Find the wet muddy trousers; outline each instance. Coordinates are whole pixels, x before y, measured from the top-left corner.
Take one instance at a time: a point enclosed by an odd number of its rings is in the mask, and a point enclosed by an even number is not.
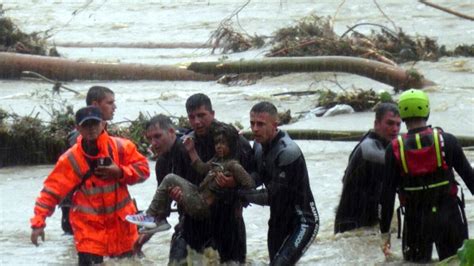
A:
[[[186,213],[195,218],[202,218],[209,217],[210,213],[209,207],[200,194],[198,190],[198,187],[180,176],[172,174],[167,174],[157,189],[153,199],[146,213],[150,216],[164,218],[168,216],[171,202],[171,198],[169,196],[169,189],[177,186],[181,188],[182,192],[182,200],[180,204],[184,209]]]

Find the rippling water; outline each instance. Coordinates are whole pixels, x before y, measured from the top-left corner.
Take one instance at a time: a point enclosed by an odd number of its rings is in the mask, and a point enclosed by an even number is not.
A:
[[[89,43],[102,42],[140,43],[153,42],[205,42],[221,21],[242,5],[244,1],[145,1],[137,3],[130,1],[19,1],[3,0],[3,9],[26,32],[50,30],[55,33],[50,41],[59,43],[76,42]],[[118,108],[113,123],[136,118],[139,112],[185,115],[184,102],[189,95],[198,92],[205,92],[212,98],[218,119],[227,122],[239,121],[243,126],[248,126],[248,109],[259,100],[272,100],[280,110],[290,109],[294,114],[312,109],[317,96],[271,96],[276,93],[326,87],[337,90],[336,84],[324,81],[335,77],[329,73],[298,74],[263,78],[253,85],[231,87],[211,82],[108,81],[99,83],[115,90]],[[300,262],[301,265],[370,265],[386,263],[378,247],[379,236],[376,229],[362,230],[336,236],[332,233],[335,209],[341,188],[341,178],[354,142],[299,141],[307,160],[311,185],[321,217],[321,227],[317,239]],[[60,214],[55,213],[47,222],[46,241],[37,248],[30,244],[30,232],[29,223],[35,199],[42,185],[42,181],[53,166],[0,168],[0,263],[6,265],[29,264],[42,265],[76,263],[76,256],[71,237],[62,235],[60,227]],[[250,34],[271,35],[276,29],[293,24],[298,19],[313,12],[321,16],[336,16],[333,27],[340,34],[354,24],[364,22],[378,23],[392,28],[391,22],[378,10],[373,1],[347,1],[338,9],[340,2],[328,1],[252,1],[238,14],[239,25]],[[474,136],[474,92],[473,58],[443,58],[438,62],[418,62],[414,66],[438,85],[427,89],[433,106],[429,122],[455,134]],[[474,43],[472,23],[413,1],[396,1],[389,0],[378,3],[392,21],[410,35],[428,35],[451,48],[460,43]],[[207,49],[134,49],[112,48],[72,48],[58,47],[59,53],[68,58],[112,63],[125,62],[156,64],[178,64],[195,61],[216,60],[222,55],[211,55]],[[25,115],[38,112],[42,118],[49,118],[44,108],[45,100],[38,96],[50,90],[51,85],[28,80],[0,80],[0,108]],[[252,206],[244,210],[247,232],[248,262],[253,265],[261,265],[267,261],[266,236],[268,208]],[[305,119],[287,127],[344,130],[367,130],[373,125],[373,113],[365,112],[334,117]],[[164,265],[167,261],[171,231],[157,234],[144,250],[147,257],[141,260],[107,261],[106,265]],[[337,82],[346,88],[353,84],[357,87],[391,91],[390,87],[365,78],[344,74],[337,74]],[[151,199],[156,185],[153,175],[148,182],[130,188],[141,209],[146,207]],[[446,1],[435,2],[470,15],[474,12],[474,3],[470,1]],[[269,46],[262,49],[228,55],[230,59],[249,58],[261,58]],[[467,212],[471,233],[474,229],[474,198],[466,192]],[[60,96],[78,108],[84,104],[85,98],[64,92]],[[85,95],[89,87],[99,82],[81,81],[67,84]],[[396,256],[393,263],[401,264],[399,240],[393,239]],[[474,162],[474,152],[468,151],[469,162]],[[371,28],[361,27],[360,31],[369,32]],[[176,217],[172,215],[169,222],[176,223]],[[413,64],[405,64],[406,69]]]

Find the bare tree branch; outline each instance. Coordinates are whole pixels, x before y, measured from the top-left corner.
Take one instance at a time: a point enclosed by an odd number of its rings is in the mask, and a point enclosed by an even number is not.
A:
[[[373,23],[359,23],[355,25],[350,27],[340,37],[341,40],[347,33],[351,31],[355,28],[359,26],[367,25],[376,26],[377,26],[386,30],[387,32],[388,33],[392,35],[392,37],[397,38],[398,40],[398,38],[397,34],[390,29],[382,25]]]
[[[463,14],[449,9],[432,3],[424,0],[420,0],[418,1],[424,4],[432,7],[443,11],[457,16],[462,18],[470,20],[474,20],[474,17]]]
[[[393,20],[390,19],[384,12],[379,5],[376,0],[373,0],[375,5],[376,5],[379,10],[384,16],[393,26],[395,31],[399,31],[399,27],[397,27]]]

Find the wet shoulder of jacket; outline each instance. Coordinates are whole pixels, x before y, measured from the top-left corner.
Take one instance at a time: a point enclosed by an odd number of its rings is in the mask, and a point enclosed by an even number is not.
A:
[[[383,164],[385,163],[385,150],[386,146],[377,138],[368,137],[359,146],[362,153],[362,158],[365,160],[376,163]]]
[[[278,165],[281,166],[285,166],[289,165],[295,161],[301,156],[302,156],[302,153],[298,145],[286,134],[285,135],[285,136],[279,139],[278,144],[277,150],[274,152],[278,152]]]

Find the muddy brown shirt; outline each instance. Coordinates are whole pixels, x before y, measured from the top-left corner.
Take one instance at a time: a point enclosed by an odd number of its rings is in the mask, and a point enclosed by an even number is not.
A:
[[[205,195],[214,194],[215,191],[221,189],[215,180],[217,172],[223,172],[227,176],[233,176],[237,184],[237,188],[253,188],[255,184],[254,181],[241,165],[235,160],[230,160],[220,161],[214,158],[206,163],[199,159],[194,162],[192,166],[198,173],[202,174],[206,174],[206,176],[199,186],[199,191]]]

